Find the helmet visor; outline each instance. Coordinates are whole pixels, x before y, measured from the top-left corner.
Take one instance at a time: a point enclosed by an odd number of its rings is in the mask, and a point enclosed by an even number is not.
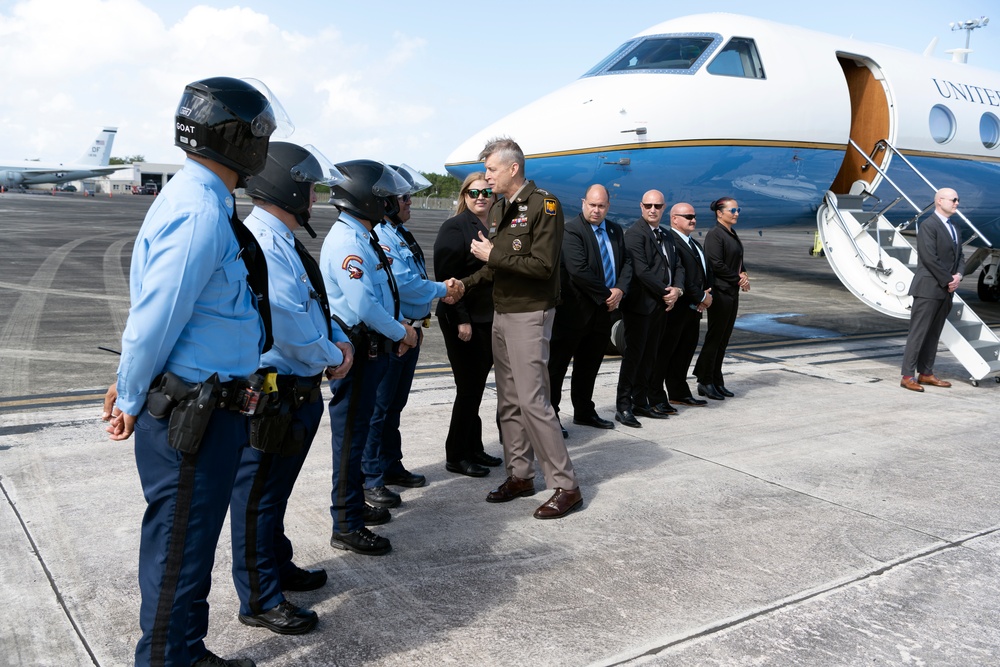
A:
[[[372,187],[373,194],[379,197],[393,197],[408,194],[410,190],[411,186],[407,180],[395,170],[388,166],[383,164],[383,170],[380,177]]]
[[[310,153],[302,162],[293,166],[290,171],[291,178],[297,182],[303,182],[320,183],[331,187],[346,180],[343,175],[332,162],[328,159],[313,145],[309,144],[301,147]]]
[[[255,137],[287,138],[294,132],[294,127],[287,113],[275,95],[262,81],[252,78],[241,79],[255,88],[268,100],[268,104],[250,123],[251,131]]]
[[[420,191],[431,187],[431,182],[424,177],[419,171],[405,164],[401,164],[397,169],[411,185],[406,194],[414,194]]]

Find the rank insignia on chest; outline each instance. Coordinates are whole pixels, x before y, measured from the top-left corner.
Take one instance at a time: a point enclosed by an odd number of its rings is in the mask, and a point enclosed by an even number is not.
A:
[[[518,206],[518,211],[521,212],[525,212],[528,210],[528,206],[524,204]]]
[[[520,238],[515,238],[512,243],[512,248],[516,251],[520,251],[522,248],[522,242]]]
[[[351,279],[361,279],[364,274],[361,266],[364,260],[360,257],[355,255],[348,255],[343,261],[342,268],[347,271]]]
[[[544,199],[544,210],[545,214],[550,215],[555,215],[557,210],[557,203],[555,199]]]

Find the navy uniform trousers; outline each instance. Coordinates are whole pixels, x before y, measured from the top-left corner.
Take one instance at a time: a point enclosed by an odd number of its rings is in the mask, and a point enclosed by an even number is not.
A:
[[[154,418],[143,408],[135,426],[135,459],[147,506],[142,522],[138,577],[141,593],[140,624],[142,634],[135,653],[136,665],[174,665],[186,667],[206,654],[203,639],[207,634],[209,611],[208,598],[216,548],[227,512],[241,453],[249,439],[249,418],[237,412],[217,408],[211,417],[198,452],[186,455],[170,447],[167,440],[168,420]]]
[[[400,428],[401,414],[408,400],[419,356],[420,349],[419,345],[400,356],[393,354],[389,355],[388,367],[378,387],[372,417],[362,460],[362,468],[365,487],[370,489],[384,485],[385,474],[399,474],[403,472]]]
[[[331,510],[334,532],[347,533],[359,530],[364,526],[363,515],[364,502],[361,461],[367,440],[378,387],[389,366],[389,355],[395,353],[381,353],[375,358],[370,358],[367,353],[367,345],[355,345],[354,364],[344,379],[329,381],[333,396],[329,404],[330,423],[332,436],[332,477]]]
[[[233,553],[233,579],[240,601],[240,613],[244,615],[260,614],[285,601],[281,584],[281,576],[291,573],[293,552],[292,544],[285,534],[283,521],[289,496],[306,458],[323,414],[322,399],[302,405],[293,412],[290,430],[300,428],[306,435],[301,451],[288,456],[274,453],[264,453],[249,446],[244,449],[231,499],[231,526]]]

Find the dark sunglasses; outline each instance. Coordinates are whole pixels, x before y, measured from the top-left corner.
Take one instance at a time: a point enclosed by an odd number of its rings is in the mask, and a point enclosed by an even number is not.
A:
[[[481,195],[487,199],[493,195],[493,192],[491,188],[487,188],[483,189],[469,189],[466,193],[474,199],[478,199]]]
[[[654,208],[657,210],[661,210],[665,205],[662,203],[650,203],[642,202],[643,207],[648,210]]]
[[[673,214],[677,217],[680,217],[686,219],[690,221],[696,219],[696,214]]]
[[[400,202],[407,203],[411,202],[411,195],[409,194],[399,195]]]
[[[954,198],[952,199],[942,199],[945,201],[949,201],[953,203],[958,204],[960,200],[958,199],[960,198]]]

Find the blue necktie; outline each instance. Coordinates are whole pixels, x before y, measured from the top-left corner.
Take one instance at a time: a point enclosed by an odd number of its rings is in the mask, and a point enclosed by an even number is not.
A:
[[[597,238],[601,256],[606,286],[610,289],[615,286],[615,278],[614,267],[606,244],[607,235],[603,222],[596,228]]]
[[[949,218],[946,222],[946,226],[948,227],[950,235],[954,243],[957,247],[959,245],[956,230],[953,224],[951,223]]]

